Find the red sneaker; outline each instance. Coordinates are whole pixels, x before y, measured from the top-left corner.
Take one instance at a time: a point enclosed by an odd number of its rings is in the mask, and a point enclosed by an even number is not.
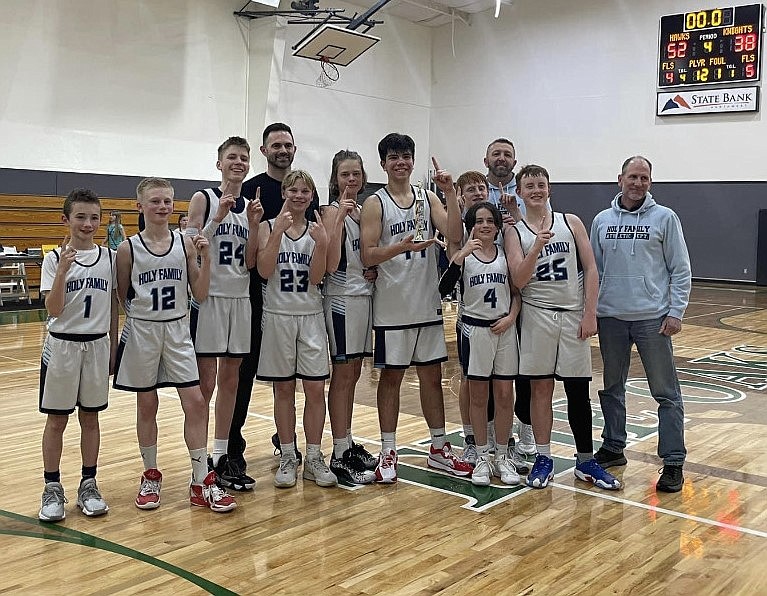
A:
[[[442,449],[437,449],[432,444],[427,462],[427,466],[433,468],[446,471],[457,476],[469,476],[472,472],[472,466],[467,462],[456,456],[453,452],[450,443],[447,441]]]
[[[190,504],[194,506],[210,508],[213,512],[227,512],[236,508],[237,504],[233,497],[227,493],[216,484],[216,475],[215,471],[211,471],[205,478],[202,484],[190,484]]]
[[[395,450],[391,450],[387,453],[382,452],[379,454],[378,463],[375,469],[375,474],[376,482],[381,483],[397,483],[397,455]]]
[[[145,471],[142,475],[140,489],[135,501],[136,506],[141,509],[157,509],[160,505],[160,491],[162,479],[162,473],[158,470],[153,468]]]

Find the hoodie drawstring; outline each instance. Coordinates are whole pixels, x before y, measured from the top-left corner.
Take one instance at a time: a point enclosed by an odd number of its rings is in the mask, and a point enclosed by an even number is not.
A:
[[[634,250],[637,237],[637,234],[639,226],[640,216],[640,211],[642,210],[637,210],[636,215],[637,218],[631,246],[631,256],[635,256],[635,250]]]

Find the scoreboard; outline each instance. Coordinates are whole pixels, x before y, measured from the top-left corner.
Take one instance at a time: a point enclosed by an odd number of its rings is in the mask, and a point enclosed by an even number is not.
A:
[[[659,88],[732,83],[759,81],[760,73],[762,28],[764,8],[761,4],[718,8],[664,16],[660,20],[658,84]]]

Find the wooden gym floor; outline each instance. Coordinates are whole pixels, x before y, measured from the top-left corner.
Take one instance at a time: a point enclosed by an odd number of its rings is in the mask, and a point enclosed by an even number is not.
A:
[[[649,396],[637,357],[630,374],[628,467],[616,469],[626,488],[617,492],[600,491],[572,476],[572,444],[559,385],[555,394],[556,479],[547,490],[501,487],[476,488],[466,481],[426,470],[424,452],[429,433],[420,416],[415,375],[409,372],[404,383],[398,438],[401,456],[398,485],[324,489],[300,480],[295,489],[279,490],[271,486],[276,463],[269,440],[273,430],[271,392],[267,385],[255,386],[247,430],[249,473],[259,481],[254,492],[237,494],[239,507],[229,515],[188,507],[189,464],[181,433],[181,409],[173,391],[162,391],[159,458],[164,477],[161,508],[142,512],[133,505],[142,468],[134,432],[135,395],[113,390],[109,409],[101,415],[102,444],[98,479],[111,511],[101,518],[87,519],[74,506],[80,465],[78,423],[72,419],[66,432],[62,477],[69,501],[66,520],[56,525],[37,522],[42,480],[40,441],[45,417],[37,412],[39,357],[44,328],[36,311],[0,313],[0,430],[4,482],[0,496],[0,593],[51,594],[214,593],[331,594],[721,594],[767,594],[767,579],[762,566],[767,555],[767,431],[767,334],[767,288],[697,283],[681,334],[674,341],[686,404],[688,457],[685,488],[677,494],[656,494],[654,487],[661,464],[656,456],[655,404]],[[375,405],[376,372],[366,363],[360,383],[354,422],[355,435],[377,453],[379,433]],[[460,445],[456,363],[453,359],[443,368],[447,418],[453,442]],[[601,422],[596,390],[601,387],[601,363],[595,342],[593,396],[595,448],[598,444]],[[447,304],[445,333],[454,355],[454,310]],[[329,454],[332,447],[327,421],[323,451]]]

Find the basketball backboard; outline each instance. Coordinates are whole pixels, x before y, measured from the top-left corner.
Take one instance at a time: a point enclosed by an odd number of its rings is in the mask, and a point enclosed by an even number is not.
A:
[[[293,55],[309,59],[328,62],[338,65],[346,66],[379,41],[381,39],[374,36],[333,25],[326,24],[297,45]]]

